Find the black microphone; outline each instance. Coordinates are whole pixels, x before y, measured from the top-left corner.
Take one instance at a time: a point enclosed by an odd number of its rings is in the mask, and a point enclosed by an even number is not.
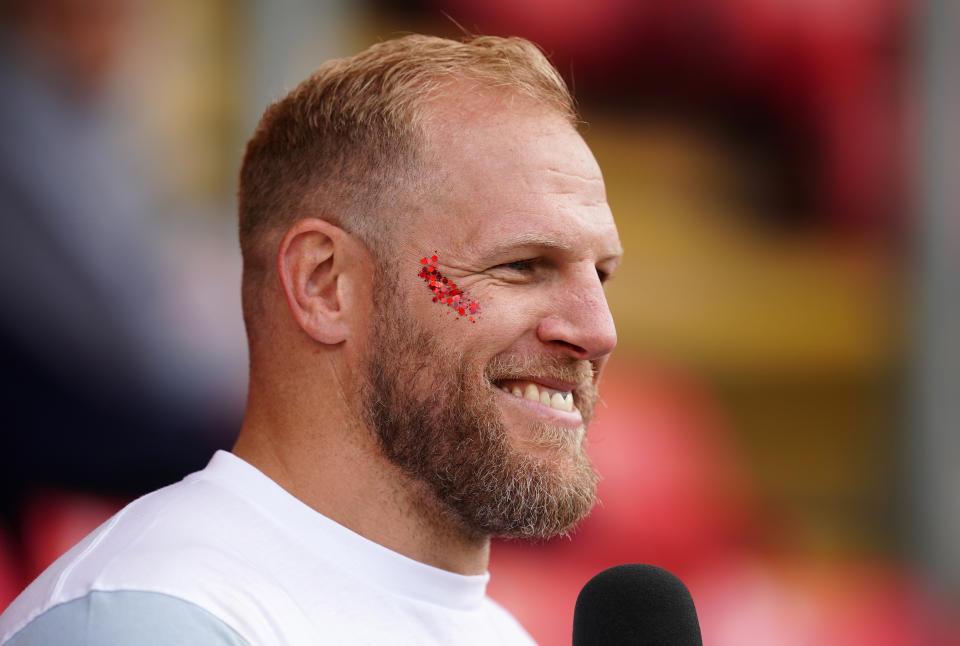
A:
[[[624,564],[604,570],[588,581],[578,596],[575,607],[573,623],[573,646],[702,646],[700,627],[692,597],[683,582],[670,572],[654,566],[641,564]]]

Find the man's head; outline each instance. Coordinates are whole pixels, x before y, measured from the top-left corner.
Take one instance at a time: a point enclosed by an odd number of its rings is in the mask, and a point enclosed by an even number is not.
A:
[[[277,244],[290,225],[304,217],[319,217],[360,238],[381,260],[392,260],[392,241],[398,225],[409,220],[422,206],[423,194],[436,191],[439,177],[429,172],[432,153],[428,145],[430,103],[460,89],[497,91],[531,100],[575,122],[574,103],[562,78],[533,44],[520,38],[480,37],[465,43],[430,36],[413,35],[377,44],[351,58],[330,60],[284,98],[269,107],[247,146],[240,175],[239,198],[239,232],[244,261],[244,317],[254,315],[260,304],[256,294],[275,261]]]
[[[255,373],[259,356],[272,352],[275,362],[294,347],[266,332],[272,312],[266,294],[282,289],[303,345],[333,364],[349,414],[375,435],[378,449],[412,481],[426,486],[427,500],[449,524],[468,534],[548,537],[569,530],[592,506],[596,478],[584,452],[584,429],[593,411],[598,373],[617,340],[601,284],[620,260],[619,242],[596,163],[577,132],[571,100],[561,79],[533,45],[518,39],[481,38],[465,43],[415,36],[380,44],[353,58],[330,63],[268,111],[249,146],[240,179],[241,240],[244,256],[244,306]],[[439,259],[430,266],[483,312],[472,318],[445,303],[418,275],[433,254]]]

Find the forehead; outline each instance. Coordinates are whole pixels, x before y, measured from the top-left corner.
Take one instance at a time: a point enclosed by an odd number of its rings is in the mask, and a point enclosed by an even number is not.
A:
[[[565,249],[596,258],[619,255],[620,247],[615,225],[607,202],[601,171],[585,142],[562,115],[549,111],[508,99],[479,99],[464,106],[436,106],[428,122],[429,145],[439,178],[430,206],[422,212],[413,237],[422,244],[444,246],[446,252],[469,258],[512,243],[516,246],[540,244]]]

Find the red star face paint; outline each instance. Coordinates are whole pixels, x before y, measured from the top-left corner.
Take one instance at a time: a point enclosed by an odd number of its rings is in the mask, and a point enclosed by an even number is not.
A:
[[[433,295],[432,301],[448,309],[445,313],[449,315],[452,310],[458,321],[460,317],[467,317],[471,323],[475,323],[480,314],[480,306],[478,302],[470,299],[456,284],[441,274],[438,270],[438,257],[434,251],[434,255],[420,259],[421,268],[417,275],[424,280]]]

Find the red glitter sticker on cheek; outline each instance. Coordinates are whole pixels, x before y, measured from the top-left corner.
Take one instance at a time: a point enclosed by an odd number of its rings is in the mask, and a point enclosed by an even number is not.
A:
[[[437,251],[433,256],[420,258],[421,268],[417,275],[424,280],[433,295],[432,302],[451,309],[457,316],[457,321],[461,317],[467,317],[471,323],[476,323],[475,318],[481,314],[479,303],[472,299],[453,282],[439,272]]]

